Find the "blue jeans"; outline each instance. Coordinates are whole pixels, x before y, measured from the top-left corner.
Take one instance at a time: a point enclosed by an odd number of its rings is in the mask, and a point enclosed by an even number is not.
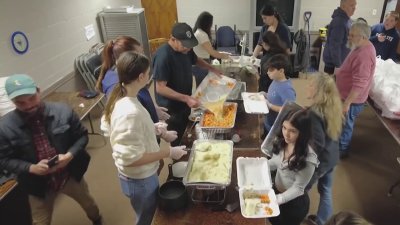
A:
[[[151,225],[155,212],[157,205],[159,182],[157,174],[155,174],[147,178],[141,179],[134,179],[126,177],[120,174],[119,176],[122,190],[125,195],[130,198],[130,202],[136,214],[136,225]]]
[[[316,221],[318,225],[322,225],[325,224],[332,214],[333,210],[332,201],[332,194],[333,174],[334,170],[332,167],[332,169],[326,172],[323,176],[319,178],[317,187],[320,195],[320,199],[318,209],[316,216],[317,216],[317,221]]]
[[[345,117],[345,123],[343,127],[342,133],[339,140],[339,148],[341,152],[349,152],[349,147],[351,140],[355,121],[356,117],[361,113],[364,108],[364,103],[360,103],[356,104],[351,104],[350,108]]]

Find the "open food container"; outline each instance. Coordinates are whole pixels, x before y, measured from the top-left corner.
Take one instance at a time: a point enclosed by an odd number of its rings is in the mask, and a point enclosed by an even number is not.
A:
[[[220,119],[216,119],[213,113],[207,111],[202,114],[199,125],[203,132],[210,134],[210,136],[217,133],[230,133],[235,124],[236,117],[238,104],[234,102],[225,102],[224,105],[223,116],[222,120]]]
[[[237,167],[237,174],[241,212],[244,217],[249,218],[265,218],[278,216],[280,212],[275,193],[272,187],[271,177],[268,165],[268,160],[265,158],[238,157],[236,161]]]
[[[241,93],[242,97],[244,106],[246,113],[253,114],[268,114],[269,110],[265,96],[261,93],[257,92],[255,93],[247,92],[243,92]]]

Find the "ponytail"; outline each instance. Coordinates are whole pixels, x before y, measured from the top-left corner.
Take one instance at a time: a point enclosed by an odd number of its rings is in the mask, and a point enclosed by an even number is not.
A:
[[[107,102],[104,112],[105,119],[110,125],[111,115],[115,107],[115,103],[120,99],[126,96],[127,91],[126,90],[122,83],[123,82],[119,82],[114,88]]]
[[[104,47],[102,54],[102,61],[101,70],[95,86],[96,90],[100,92],[103,92],[102,82],[104,78],[107,71],[114,65],[115,65],[115,59],[113,55],[114,40],[113,42],[113,40],[109,40]]]

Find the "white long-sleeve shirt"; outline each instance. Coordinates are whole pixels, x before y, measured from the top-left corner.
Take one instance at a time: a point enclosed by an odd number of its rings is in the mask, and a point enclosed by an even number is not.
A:
[[[146,178],[156,173],[160,163],[158,161],[135,167],[128,166],[142,157],[145,152],[154,152],[161,151],[157,142],[154,124],[149,114],[136,97],[124,97],[116,102],[114,109],[111,115],[110,124],[107,123],[103,116],[102,121],[101,128],[103,132],[109,135],[112,149],[112,157],[114,158],[115,164],[121,174],[128,177],[136,179],[141,179]]]
[[[283,159],[284,155],[284,151],[282,150],[277,154],[273,154],[272,158],[268,162],[269,167],[271,171],[278,170],[275,179],[275,186],[281,194],[277,194],[277,201],[279,205],[287,202],[294,199],[300,195],[304,194],[304,190],[311,178],[315,170],[319,163],[316,154],[310,146],[309,151],[306,160],[306,167],[298,171],[294,170],[289,170],[288,165],[288,161]]]

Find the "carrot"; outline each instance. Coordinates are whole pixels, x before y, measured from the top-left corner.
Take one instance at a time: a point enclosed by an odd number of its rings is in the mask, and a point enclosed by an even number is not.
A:
[[[273,212],[272,208],[268,207],[265,207],[264,209],[266,214],[268,215],[272,215],[273,213]]]
[[[270,199],[268,195],[266,194],[262,194],[260,195],[261,203],[270,203]]]
[[[235,112],[235,108],[233,104],[225,106],[224,107],[223,118],[221,119],[216,119],[214,114],[208,111],[204,114],[203,123],[202,125],[205,127],[219,127],[224,128],[231,127],[234,123]]]

